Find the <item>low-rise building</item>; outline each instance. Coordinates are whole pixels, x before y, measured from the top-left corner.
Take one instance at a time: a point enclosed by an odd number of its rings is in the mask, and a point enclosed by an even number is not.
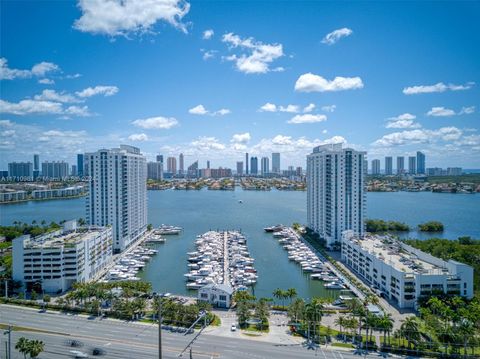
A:
[[[28,199],[27,198],[27,192],[22,190],[18,191],[4,191],[0,192],[0,202],[20,201]]]
[[[40,288],[47,293],[58,293],[66,291],[76,282],[86,282],[96,279],[105,267],[112,261],[113,245],[112,229],[108,227],[77,227],[76,221],[65,222],[63,229],[32,238],[29,234],[13,239],[13,280],[21,281],[25,288],[29,290],[33,287]]]
[[[452,295],[458,295],[469,299],[473,298],[473,267],[453,260],[445,261],[414,248],[388,235],[365,235],[361,237],[357,236],[351,231],[344,231],[342,235],[342,261],[375,289],[381,291],[382,295],[391,300],[400,308],[415,308],[417,301],[420,297],[440,292]]]
[[[44,199],[55,198],[68,197],[79,196],[85,192],[85,188],[82,186],[72,186],[70,187],[54,189],[48,189],[32,190],[32,199]]]
[[[212,306],[222,308],[229,308],[232,298],[233,292],[233,288],[227,285],[223,284],[208,284],[198,290],[198,300],[209,302]]]

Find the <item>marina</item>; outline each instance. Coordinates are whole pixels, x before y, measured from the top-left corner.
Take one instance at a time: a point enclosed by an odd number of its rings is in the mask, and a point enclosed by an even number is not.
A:
[[[266,227],[265,232],[273,232],[273,236],[282,246],[288,253],[288,259],[297,263],[301,268],[304,273],[308,273],[311,279],[322,281],[325,289],[345,289],[346,286],[342,279],[335,275],[335,274],[324,261],[317,256],[315,252],[300,239],[300,235],[292,228],[279,225],[271,227]]]
[[[255,262],[258,277],[257,282],[252,288],[256,297],[272,297],[272,292],[277,288],[285,289],[295,287],[300,298],[320,297],[336,299],[341,291],[324,288],[324,281],[311,277],[316,272],[305,272],[297,262],[288,259],[288,253],[269,232],[264,232],[264,227],[278,224],[305,223],[306,214],[305,205],[306,197],[303,191],[247,191],[237,188],[237,191],[210,191],[206,189],[197,191],[148,191],[148,222],[158,228],[162,223],[183,227],[178,235],[160,235],[166,242],[148,243],[148,248],[159,250],[136,275],[142,279],[151,282],[154,291],[174,293],[180,295],[196,296],[196,291],[186,287],[184,274],[188,271],[187,263],[188,253],[196,250],[194,239],[200,234],[209,231],[233,228],[241,230],[248,240],[248,249]],[[390,193],[368,192],[367,218],[403,221],[411,226],[434,218],[445,224],[445,231],[434,236],[454,239],[461,235],[480,236],[480,230],[477,219],[480,215],[479,195],[439,194],[428,192],[396,192]],[[16,220],[30,223],[35,219],[39,224],[42,220],[59,222],[64,219],[84,217],[84,198],[0,205],[0,222],[6,226]],[[413,231],[404,235],[415,238],[431,237],[432,234]],[[454,212],[447,212],[451,207],[459,208]],[[240,198],[244,203],[238,204]]]
[[[137,273],[144,268],[146,264],[150,259],[153,256],[158,252],[158,250],[139,245],[128,253],[123,256],[117,260],[115,265],[108,271],[104,280],[109,281],[115,281],[124,280],[137,281],[141,279],[137,277]]]
[[[256,283],[258,277],[257,272],[253,266],[254,260],[250,255],[248,250],[246,237],[237,231],[209,231],[201,235],[198,235],[195,241],[196,250],[188,253],[188,264],[189,272],[183,275],[187,281],[186,288],[195,290],[209,284],[227,284],[235,290],[246,289]]]
[[[155,229],[139,240],[139,243],[135,244],[133,248],[131,248],[114,259],[113,265],[103,276],[103,281],[120,281],[122,280],[137,281],[141,279],[137,274],[142,271],[151,258],[158,253],[158,249],[151,248],[152,245],[165,243],[166,239],[160,236],[161,234],[165,235],[170,234],[177,234],[181,232],[182,228],[162,224],[159,228]]]

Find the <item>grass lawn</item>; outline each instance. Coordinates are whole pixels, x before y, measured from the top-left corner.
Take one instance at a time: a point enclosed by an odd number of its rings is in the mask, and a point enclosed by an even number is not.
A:
[[[258,329],[256,325],[251,325],[251,324],[246,327],[242,328],[241,329],[248,332],[252,332],[267,333],[269,332],[269,328],[264,326],[264,328],[262,330]]]
[[[330,345],[336,347],[349,348],[355,348],[354,344],[348,343],[335,342]]]
[[[220,317],[219,317],[216,315],[214,315],[213,321],[209,324],[212,326],[219,326],[221,325],[221,321]]]
[[[14,331],[31,332],[44,333],[49,334],[53,334],[68,335],[70,334],[58,332],[45,330],[32,328],[20,326],[11,326],[12,330]],[[0,328],[1,330],[5,330],[8,329],[8,326],[9,325],[0,323]]]

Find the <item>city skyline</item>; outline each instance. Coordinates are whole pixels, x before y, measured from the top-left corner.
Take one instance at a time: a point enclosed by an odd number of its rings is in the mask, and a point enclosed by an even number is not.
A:
[[[125,6],[116,5],[123,21],[116,23],[92,3],[69,3],[2,2],[0,70],[1,101],[0,106],[0,168],[13,160],[28,161],[35,152],[46,158],[73,162],[76,154],[97,150],[100,142],[106,149],[124,143],[140,147],[150,162],[159,152],[169,157],[184,153],[186,163],[210,160],[220,166],[233,168],[246,152],[258,158],[279,151],[285,163],[305,167],[305,157],[313,147],[325,143],[343,143],[357,150],[367,151],[369,160],[390,154],[413,156],[418,149],[428,155],[430,166],[480,168],[480,140],[478,120],[479,76],[477,68],[480,57],[478,50],[469,44],[480,41],[480,32],[475,21],[480,12],[479,3],[385,4],[361,3],[346,4],[308,3],[205,3],[172,1],[168,13],[151,9],[139,16]],[[418,19],[405,30],[404,25],[413,11]],[[279,29],[276,21],[286,25]]]

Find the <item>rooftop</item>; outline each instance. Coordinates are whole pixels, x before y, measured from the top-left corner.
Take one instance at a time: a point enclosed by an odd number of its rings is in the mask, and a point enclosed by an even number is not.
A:
[[[420,259],[416,254],[407,250],[400,241],[388,235],[367,235],[361,238],[352,236],[349,240],[363,248],[363,249],[391,266],[401,272],[416,274],[444,274],[449,273],[447,269],[439,266],[424,259]]]
[[[72,246],[83,241],[87,241],[95,237],[106,229],[105,227],[81,227],[77,229],[65,232],[61,230],[42,235],[34,238],[27,239],[24,243],[24,248],[59,248],[63,246]]]

